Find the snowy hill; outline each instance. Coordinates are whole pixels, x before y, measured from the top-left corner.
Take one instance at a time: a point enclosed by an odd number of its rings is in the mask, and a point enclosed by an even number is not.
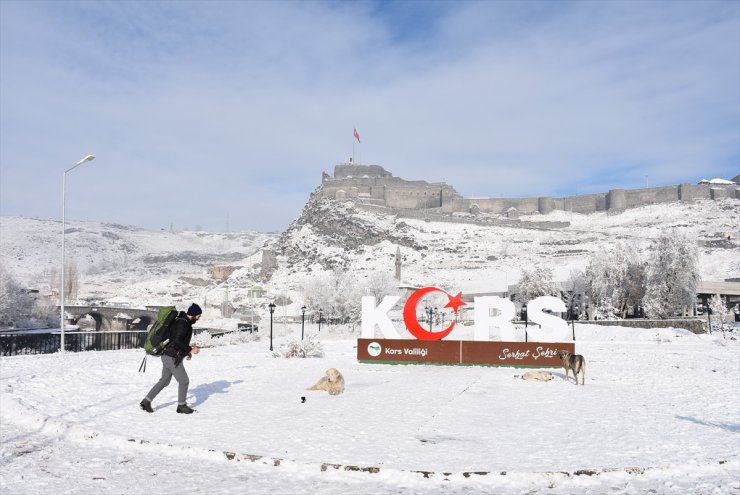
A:
[[[68,221],[66,231],[67,261],[74,261],[78,271],[80,283],[78,296],[81,301],[105,301],[113,299],[139,306],[203,299],[209,286],[217,285],[209,271],[213,266],[229,266],[249,272],[255,260],[259,260],[262,247],[276,235],[254,232],[232,233],[215,233],[180,231],[153,231],[130,226],[90,222]],[[61,263],[61,223],[56,221],[11,217],[1,217],[0,222],[0,262],[22,285],[45,292],[56,286]]]
[[[117,298],[136,306],[171,303],[182,305],[194,300],[208,305],[215,312],[226,299],[236,306],[250,306],[263,312],[265,303],[282,297],[294,303],[279,314],[296,314],[306,282],[318,274],[337,269],[353,273],[359,281],[373,272],[394,273],[397,248],[402,256],[402,284],[418,286],[433,284],[443,288],[473,292],[497,290],[517,282],[523,268],[539,262],[551,268],[557,281],[565,280],[573,268],[584,268],[591,254],[622,241],[633,241],[643,248],[665,228],[674,229],[698,241],[701,278],[705,280],[720,280],[740,276],[740,201],[731,199],[663,204],[631,209],[618,214],[597,213],[589,215],[561,212],[520,217],[519,221],[491,218],[480,220],[450,217],[448,222],[400,217],[379,209],[367,210],[348,203],[313,196],[297,219],[280,235],[254,232],[224,233],[153,231],[128,226],[71,221],[67,225],[67,256],[77,264],[80,280],[79,300],[90,302]],[[15,278],[28,287],[48,291],[60,265],[60,222],[11,217],[0,218],[0,261]],[[260,274],[263,247],[269,247],[278,255],[276,268],[267,281]],[[226,265],[235,269],[226,281],[214,280],[209,271],[212,267]],[[263,298],[249,298],[246,293],[257,284],[266,290]]]

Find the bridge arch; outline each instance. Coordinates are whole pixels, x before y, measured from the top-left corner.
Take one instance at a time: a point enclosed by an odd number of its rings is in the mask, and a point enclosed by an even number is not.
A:
[[[84,316],[89,316],[95,320],[95,331],[130,330],[146,330],[156,319],[159,307],[147,307],[147,309],[133,308],[124,308],[101,306],[65,306],[66,320],[67,323],[77,324]]]

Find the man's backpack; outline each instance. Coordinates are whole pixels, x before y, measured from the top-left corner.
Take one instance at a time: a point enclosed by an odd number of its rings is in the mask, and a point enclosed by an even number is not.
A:
[[[144,349],[147,355],[159,356],[163,353],[164,349],[170,341],[172,325],[178,313],[174,306],[167,306],[160,309],[156,320],[149,330],[144,345]],[[146,370],[146,355],[140,367],[139,371]]]

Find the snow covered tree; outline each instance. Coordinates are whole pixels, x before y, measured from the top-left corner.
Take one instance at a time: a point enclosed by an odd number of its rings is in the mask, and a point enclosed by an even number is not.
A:
[[[560,296],[560,292],[553,281],[552,269],[536,264],[531,267],[522,269],[522,275],[518,283],[518,287],[515,300],[519,304],[524,305],[532,299],[542,296]]]
[[[311,279],[304,287],[304,300],[307,306],[316,313],[320,307],[325,318],[336,320],[343,323],[358,320],[360,315],[360,309],[361,285],[352,274],[338,270],[331,273]]]
[[[26,305],[26,295],[19,285],[3,265],[0,265],[0,326],[13,326],[22,313],[23,309]]]
[[[651,245],[652,252],[649,257],[646,268],[646,293],[644,299],[645,312],[652,318],[665,318],[680,314],[694,305],[696,296],[696,288],[699,277],[697,248],[695,242],[684,236],[674,231],[665,231]]]
[[[722,325],[728,318],[732,313],[730,309],[727,308],[723,299],[718,295],[716,294],[712,296],[710,302],[709,307],[711,314],[715,319],[717,323],[717,325],[721,327]]]
[[[365,280],[359,279],[356,275],[337,269],[330,273],[313,278],[304,286],[304,299],[306,306],[312,309],[315,314],[321,307],[324,318],[337,320],[343,323],[359,320],[361,309],[361,297],[365,295],[373,295],[379,302],[384,296],[393,294],[397,292],[396,282],[391,274],[383,272],[371,272]]]
[[[397,283],[391,274],[386,272],[379,272],[371,272],[366,279],[364,286],[365,295],[370,295],[375,297],[376,301],[380,301],[385,296],[393,294],[397,292]]]
[[[571,270],[568,278],[562,285],[563,300],[568,308],[568,315],[570,319],[574,319],[578,313],[583,311],[586,291],[586,282],[584,272],[579,270]]]
[[[0,263],[0,327],[19,327],[42,328],[53,322],[57,315],[55,309],[50,302],[37,302],[14,278]]]
[[[628,307],[640,305],[644,292],[644,263],[635,245],[620,242],[610,249],[597,251],[590,259],[585,274],[588,295],[596,318],[603,319],[613,319],[626,316]]]

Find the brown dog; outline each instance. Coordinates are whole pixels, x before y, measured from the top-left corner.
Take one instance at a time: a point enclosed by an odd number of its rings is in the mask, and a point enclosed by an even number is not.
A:
[[[326,391],[331,395],[339,395],[344,391],[345,385],[344,379],[341,373],[336,368],[331,368],[326,371],[326,375],[319,380],[319,381],[307,390],[322,390]]]
[[[574,378],[576,386],[578,383],[578,373],[580,372],[582,376],[582,385],[585,385],[585,360],[582,355],[572,354],[567,351],[558,351],[558,355],[561,359],[566,372],[566,381],[569,381],[569,370],[573,371]]]

